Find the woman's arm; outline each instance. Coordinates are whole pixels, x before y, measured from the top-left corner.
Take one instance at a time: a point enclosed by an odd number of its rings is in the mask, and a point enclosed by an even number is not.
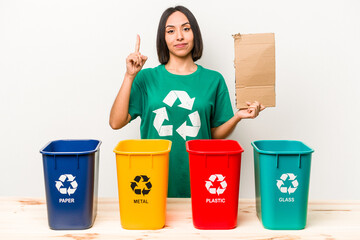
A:
[[[223,124],[217,127],[211,129],[212,138],[215,139],[223,139],[230,135],[236,127],[237,123],[241,121],[241,119],[246,119],[250,118],[253,119],[255,118],[260,114],[258,113],[266,108],[261,104],[256,101],[252,104],[248,102],[247,101],[248,109],[239,110],[232,118]]]
[[[232,133],[236,126],[239,121],[241,121],[241,118],[238,117],[236,113],[232,118],[223,124],[217,127],[211,129],[211,134],[213,139],[223,139],[225,138]]]
[[[140,54],[139,50],[140,48],[140,38],[137,34],[137,40],[135,50],[135,52],[129,55],[126,60],[126,66],[127,70],[121,87],[111,109],[109,121],[110,126],[114,129],[119,129],[123,127],[128,124],[131,119],[129,112],[129,104],[131,89],[134,80],[138,72],[141,70],[147,59],[147,57]]]
[[[119,129],[123,127],[128,124],[131,119],[131,117],[128,110],[129,110],[129,106],[130,94],[132,85],[134,78],[134,76],[128,75],[126,73],[121,87],[115,100],[111,109],[109,121],[111,128],[115,129]]]

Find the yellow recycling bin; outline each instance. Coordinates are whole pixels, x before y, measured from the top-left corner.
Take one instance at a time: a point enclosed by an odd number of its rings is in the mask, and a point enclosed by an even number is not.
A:
[[[120,214],[121,224],[124,229],[135,229],[150,230],[163,228],[165,224],[166,206],[166,202],[168,186],[169,153],[171,149],[172,142],[168,140],[157,140],[146,139],[142,140],[128,140],[120,141],[114,150],[116,154],[117,173]]]

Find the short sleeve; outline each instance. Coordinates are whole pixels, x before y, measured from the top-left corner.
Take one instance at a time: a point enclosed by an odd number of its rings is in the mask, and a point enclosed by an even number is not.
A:
[[[131,117],[131,121],[142,115],[143,99],[142,99],[144,95],[142,91],[141,84],[142,77],[141,71],[140,71],[137,76],[136,76],[132,85],[130,96],[129,105],[129,109],[128,111]]]
[[[228,90],[225,81],[221,75],[217,91],[215,102],[215,106],[213,111],[211,115],[211,125],[210,123],[211,128],[217,127],[223,124],[233,117],[234,113],[232,107]]]

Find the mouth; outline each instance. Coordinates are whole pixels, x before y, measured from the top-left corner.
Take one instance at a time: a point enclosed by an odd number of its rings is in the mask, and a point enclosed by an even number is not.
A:
[[[181,44],[177,44],[176,43],[175,48],[183,48],[187,46],[187,43],[182,43]]]

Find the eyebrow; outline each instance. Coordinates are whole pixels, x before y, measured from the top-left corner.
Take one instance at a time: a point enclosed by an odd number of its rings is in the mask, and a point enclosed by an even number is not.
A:
[[[164,28],[171,27],[176,27],[173,25],[168,25]],[[191,24],[188,22],[184,23],[180,26],[183,26],[187,24]]]

